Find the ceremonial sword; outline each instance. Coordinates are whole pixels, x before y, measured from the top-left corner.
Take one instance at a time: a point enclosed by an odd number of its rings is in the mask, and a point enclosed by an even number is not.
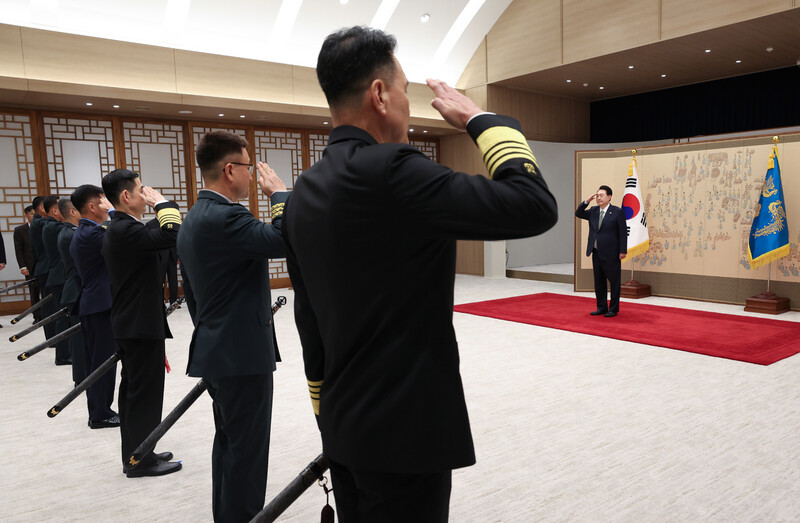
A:
[[[50,294],[43,298],[35,304],[25,311],[16,317],[11,320],[12,325],[17,323],[25,317],[43,307],[47,303],[53,299],[54,299],[54,294],[50,293]]]
[[[2,289],[0,289],[0,293],[3,293],[23,287],[32,283],[36,280],[36,277],[34,277],[29,280],[10,286],[8,286]]]

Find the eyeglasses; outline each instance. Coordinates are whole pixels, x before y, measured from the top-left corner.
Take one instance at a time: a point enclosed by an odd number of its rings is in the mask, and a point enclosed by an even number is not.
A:
[[[253,168],[255,164],[251,163],[232,162],[228,162],[228,163],[237,165],[246,166],[250,169],[252,169]]]

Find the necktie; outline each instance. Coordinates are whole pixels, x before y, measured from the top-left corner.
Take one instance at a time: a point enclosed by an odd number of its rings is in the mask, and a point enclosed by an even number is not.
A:
[[[605,211],[601,210],[599,215],[598,228],[599,229],[602,224],[602,223],[604,216],[604,212]]]

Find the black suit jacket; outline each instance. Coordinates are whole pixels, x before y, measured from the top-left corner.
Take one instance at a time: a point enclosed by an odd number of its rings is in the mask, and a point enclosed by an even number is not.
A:
[[[178,254],[183,268],[184,290],[195,327],[191,343],[187,373],[192,376],[212,378],[271,373],[275,368],[277,346],[272,318],[267,258],[284,258],[285,252],[281,232],[283,205],[288,195],[285,191],[272,195],[272,225],[265,223],[255,218],[248,209],[237,203],[229,203],[220,195],[207,190],[199,191],[197,202],[187,214],[178,236]]]
[[[65,227],[65,223],[51,218],[50,221],[46,221],[42,230],[42,242],[45,255],[49,265],[48,270],[48,276],[46,282],[46,287],[54,287],[64,285],[65,279],[64,267],[58,249],[58,237],[61,231]]]
[[[586,256],[590,256],[596,239],[598,255],[601,260],[619,259],[619,255],[627,252],[627,228],[625,216],[620,208],[609,204],[601,226],[598,231],[598,225],[600,208],[596,205],[586,211],[588,204],[582,201],[574,214],[579,218],[588,220],[589,226],[589,235],[586,252]]]
[[[70,251],[70,247],[76,228],[72,223],[65,222],[64,226],[59,234],[57,241],[57,245],[64,269],[64,275],[65,281],[61,297],[61,305],[68,306],[77,305],[79,301],[81,292],[81,283],[74,264]],[[71,307],[72,312],[78,312],[78,307]]]
[[[111,309],[111,292],[110,281],[102,253],[103,241],[105,233],[105,228],[86,218],[82,218],[73,236],[70,246],[70,253],[75,266],[77,275],[81,284],[81,293],[79,305],[79,309],[82,315],[94,314]]]
[[[115,339],[139,339],[162,340],[171,336],[164,313],[162,283],[158,251],[175,245],[181,221],[178,205],[172,201],[158,204],[155,209],[161,225],[161,229],[152,229],[124,212],[116,210],[105,235],[102,251],[110,279],[112,298],[111,320]]]
[[[30,238],[30,227],[28,223],[15,227],[13,235],[16,257],[20,270],[24,267],[28,269],[31,275],[33,275],[34,267],[34,262],[35,264]]]
[[[51,217],[42,217],[36,214],[30,226],[30,236],[32,248],[34,253],[35,263],[33,275],[40,277],[38,281],[40,288],[46,287],[46,276],[49,269],[49,262],[47,258],[42,240],[42,236],[44,225],[51,221],[57,221]]]
[[[475,459],[465,400],[459,370],[459,354],[452,322],[456,248],[456,238],[493,240],[531,236],[549,230],[557,220],[556,202],[542,177],[516,119],[485,114],[472,119],[467,131],[476,139],[492,179],[455,172],[434,162],[409,144],[380,144],[364,130],[346,125],[332,130],[323,158],[300,176],[286,205],[284,232],[291,280],[295,291],[295,318],[302,344],[307,381],[321,431],[324,453],[333,460],[355,469],[410,473],[441,471],[471,465]]]

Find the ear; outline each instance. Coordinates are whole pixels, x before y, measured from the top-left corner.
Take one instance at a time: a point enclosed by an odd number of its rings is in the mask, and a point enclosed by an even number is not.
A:
[[[380,79],[376,79],[371,83],[369,91],[370,99],[373,109],[381,116],[385,116],[387,113],[387,90],[384,81]]]
[[[127,189],[123,189],[123,190],[120,194],[119,198],[120,202],[126,205],[130,202],[131,198],[131,194],[130,193]]]

